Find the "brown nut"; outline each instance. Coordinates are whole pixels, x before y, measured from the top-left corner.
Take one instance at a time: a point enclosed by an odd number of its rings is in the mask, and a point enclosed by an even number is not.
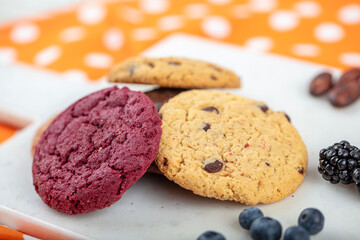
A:
[[[358,68],[352,68],[354,69],[350,69],[344,72],[336,84],[339,85],[347,84],[349,82],[356,81],[360,82],[360,69]]]
[[[309,89],[310,94],[314,96],[319,96],[325,93],[330,90],[333,84],[332,83],[332,76],[331,74],[327,72],[322,72],[324,73],[321,73],[315,77],[313,79],[310,84]]]
[[[338,107],[344,107],[349,105],[355,101],[360,97],[360,84],[356,81],[351,81],[345,84],[337,85],[333,88],[331,90],[328,95],[330,101],[333,106]]]

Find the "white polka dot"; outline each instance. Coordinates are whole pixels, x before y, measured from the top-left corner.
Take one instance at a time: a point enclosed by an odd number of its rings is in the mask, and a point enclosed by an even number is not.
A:
[[[340,56],[340,62],[344,64],[349,66],[360,67],[360,53],[354,53],[348,52],[350,53],[342,53]]]
[[[36,65],[43,66],[47,66],[54,62],[55,61],[60,57],[62,52],[60,47],[55,45],[53,45],[42,50],[35,55],[34,62]]]
[[[268,51],[272,48],[273,44],[273,42],[270,38],[266,37],[258,36],[259,37],[254,37],[247,40],[245,44],[245,47],[250,50],[257,52],[264,52]]]
[[[294,12],[286,10],[280,10],[275,12],[270,16],[269,21],[270,26],[275,30],[280,31],[288,31],[294,29],[298,24],[299,20],[297,14],[294,13]]]
[[[225,5],[230,3],[231,2],[233,1],[231,0],[208,0],[208,2],[213,4],[216,5]]]
[[[85,31],[83,27],[77,26],[78,27],[73,27],[67,28],[61,31],[60,33],[60,37],[63,42],[72,42],[79,41],[83,39],[85,35]]]
[[[314,57],[318,56],[320,51],[318,46],[311,44],[295,44],[292,48],[292,50],[293,54],[298,56],[305,57]]]
[[[233,6],[232,11],[232,15],[233,17],[238,19],[242,19],[250,17],[250,15],[249,6],[244,4],[245,5],[237,5]]]
[[[97,1],[92,1],[81,5],[78,10],[77,13],[78,20],[83,24],[92,25],[100,23],[106,16],[106,9],[101,2]]]
[[[186,6],[184,11],[185,11],[186,16],[190,19],[199,19],[203,18],[209,13],[209,9],[207,5],[203,4],[191,4],[187,6]]]
[[[108,30],[107,30],[104,35],[103,38],[103,42],[107,49],[108,48],[110,50],[114,50],[112,51],[118,50],[123,46],[124,42],[124,36],[122,31],[116,28],[112,28]]]
[[[302,2],[297,2],[294,7],[296,11],[301,17],[308,18],[313,18],[319,15],[321,11],[321,7],[317,2],[311,1],[300,1]]]
[[[10,34],[10,37],[12,41],[16,43],[23,44],[30,43],[34,41],[38,38],[40,31],[37,25],[34,24],[29,22],[22,22],[24,23],[19,23],[14,26]]]
[[[140,5],[141,9],[150,14],[157,14],[165,12],[168,8],[169,6],[169,2],[166,0],[140,0]]]
[[[347,5],[340,9],[338,13],[338,17],[341,22],[347,24],[356,24],[360,23],[360,5],[356,4],[349,4],[351,5]]]
[[[80,83],[87,82],[88,78],[86,73],[84,71],[75,69],[70,69],[72,70],[68,70],[63,73],[63,77],[67,80],[71,82],[76,82]]]
[[[250,0],[250,9],[254,12],[260,12],[264,13],[265,12],[269,12],[276,8],[277,4],[277,0]]]
[[[324,22],[326,23],[319,24],[315,29],[315,36],[319,41],[331,43],[332,42],[336,42],[340,40],[344,37],[344,32],[342,28],[337,24],[329,22]]]
[[[216,16],[212,16],[204,19],[202,23],[202,29],[208,36],[219,39],[222,39],[227,38],[231,31],[231,27],[230,24],[224,17]]]
[[[119,17],[128,22],[134,24],[140,24],[143,20],[143,15],[140,10],[126,6],[123,6],[119,12]]]
[[[157,37],[157,32],[152,28],[136,28],[138,29],[134,29],[132,33],[132,38],[137,41],[147,41],[152,40]]]
[[[158,20],[158,24],[159,28],[163,31],[172,31],[181,28],[183,25],[183,19],[181,16],[173,15],[168,15],[170,16],[163,17]]]
[[[17,53],[15,49],[8,47],[0,47],[0,64],[2,65],[6,65],[14,63],[17,57]]]
[[[113,62],[112,58],[108,54],[100,53],[90,53],[85,56],[85,64],[91,67],[96,68],[110,68]]]

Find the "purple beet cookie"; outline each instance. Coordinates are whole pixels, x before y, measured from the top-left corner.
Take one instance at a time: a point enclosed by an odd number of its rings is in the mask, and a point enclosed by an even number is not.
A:
[[[119,200],[124,192],[129,188],[145,173],[157,154],[161,133],[161,120],[157,111],[150,99],[144,93],[131,91],[126,88],[120,89],[116,87],[112,87],[91,94],[79,100],[70,106],[56,118],[43,133],[36,147],[33,164],[33,183],[36,191],[45,203],[56,210],[70,214],[86,213],[109,206]]]

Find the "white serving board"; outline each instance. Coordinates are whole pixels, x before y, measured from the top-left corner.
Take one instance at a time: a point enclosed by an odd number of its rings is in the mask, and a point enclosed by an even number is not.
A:
[[[229,239],[250,239],[249,232],[242,229],[238,223],[238,214],[248,206],[239,203],[222,201],[197,196],[169,181],[162,176],[146,175],[123,195],[122,199],[110,207],[90,213],[71,216],[57,212],[47,207],[36,194],[32,185],[31,167],[32,159],[30,152],[32,138],[37,128],[49,117],[68,106],[72,102],[86,94],[110,85],[104,81],[94,84],[66,80],[54,73],[41,71],[24,66],[0,66],[0,109],[17,116],[32,120],[32,124],[18,133],[12,138],[0,146],[0,224],[6,224],[11,227],[36,231],[38,236],[46,236],[46,229],[55,234],[63,234],[62,238],[125,239],[195,239],[205,230],[214,230],[222,233]],[[322,148],[344,139],[355,145],[360,145],[360,101],[344,109],[335,109],[323,98],[313,98],[308,93],[308,84],[310,79],[326,67],[279,56],[258,54],[239,47],[176,33],[147,50],[143,55],[156,57],[165,56],[180,56],[201,59],[216,63],[235,71],[242,79],[242,89],[226,90],[233,93],[266,102],[272,109],[287,112],[293,123],[300,133],[308,149],[309,157],[308,170],[304,182],[294,194],[279,202],[267,205],[258,205],[266,215],[280,220],[283,229],[296,224],[299,213],[307,207],[317,207],[325,214],[325,229],[311,239],[359,239],[357,227],[360,220],[360,195],[355,191],[354,186],[332,185],[324,181],[317,172],[318,152]],[[152,87],[140,85],[126,85],[135,90],[147,90]],[[31,224],[38,226],[30,228]]]

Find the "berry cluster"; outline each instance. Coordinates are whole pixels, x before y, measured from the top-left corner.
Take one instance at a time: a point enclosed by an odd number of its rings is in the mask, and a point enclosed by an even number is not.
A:
[[[254,240],[280,240],[282,233],[282,227],[280,223],[276,220],[269,217],[265,217],[261,210],[255,207],[254,207],[243,210],[239,216],[239,222],[241,226],[245,229],[250,231],[251,238]],[[283,240],[310,240],[310,235],[314,235],[318,233],[323,229],[324,223],[324,217],[322,213],[317,209],[313,208],[307,208],[300,213],[298,220],[298,226],[293,226],[288,228],[285,232]],[[196,239],[199,240],[225,240],[225,237],[221,234],[217,232],[211,231],[206,231]]]
[[[333,184],[336,184],[340,182],[344,184],[356,183],[356,188],[360,193],[360,151],[357,147],[353,146],[347,141],[341,141],[340,143],[336,143],[331,146],[327,148],[322,149],[319,154],[319,164],[318,171],[326,181],[328,181]]]

